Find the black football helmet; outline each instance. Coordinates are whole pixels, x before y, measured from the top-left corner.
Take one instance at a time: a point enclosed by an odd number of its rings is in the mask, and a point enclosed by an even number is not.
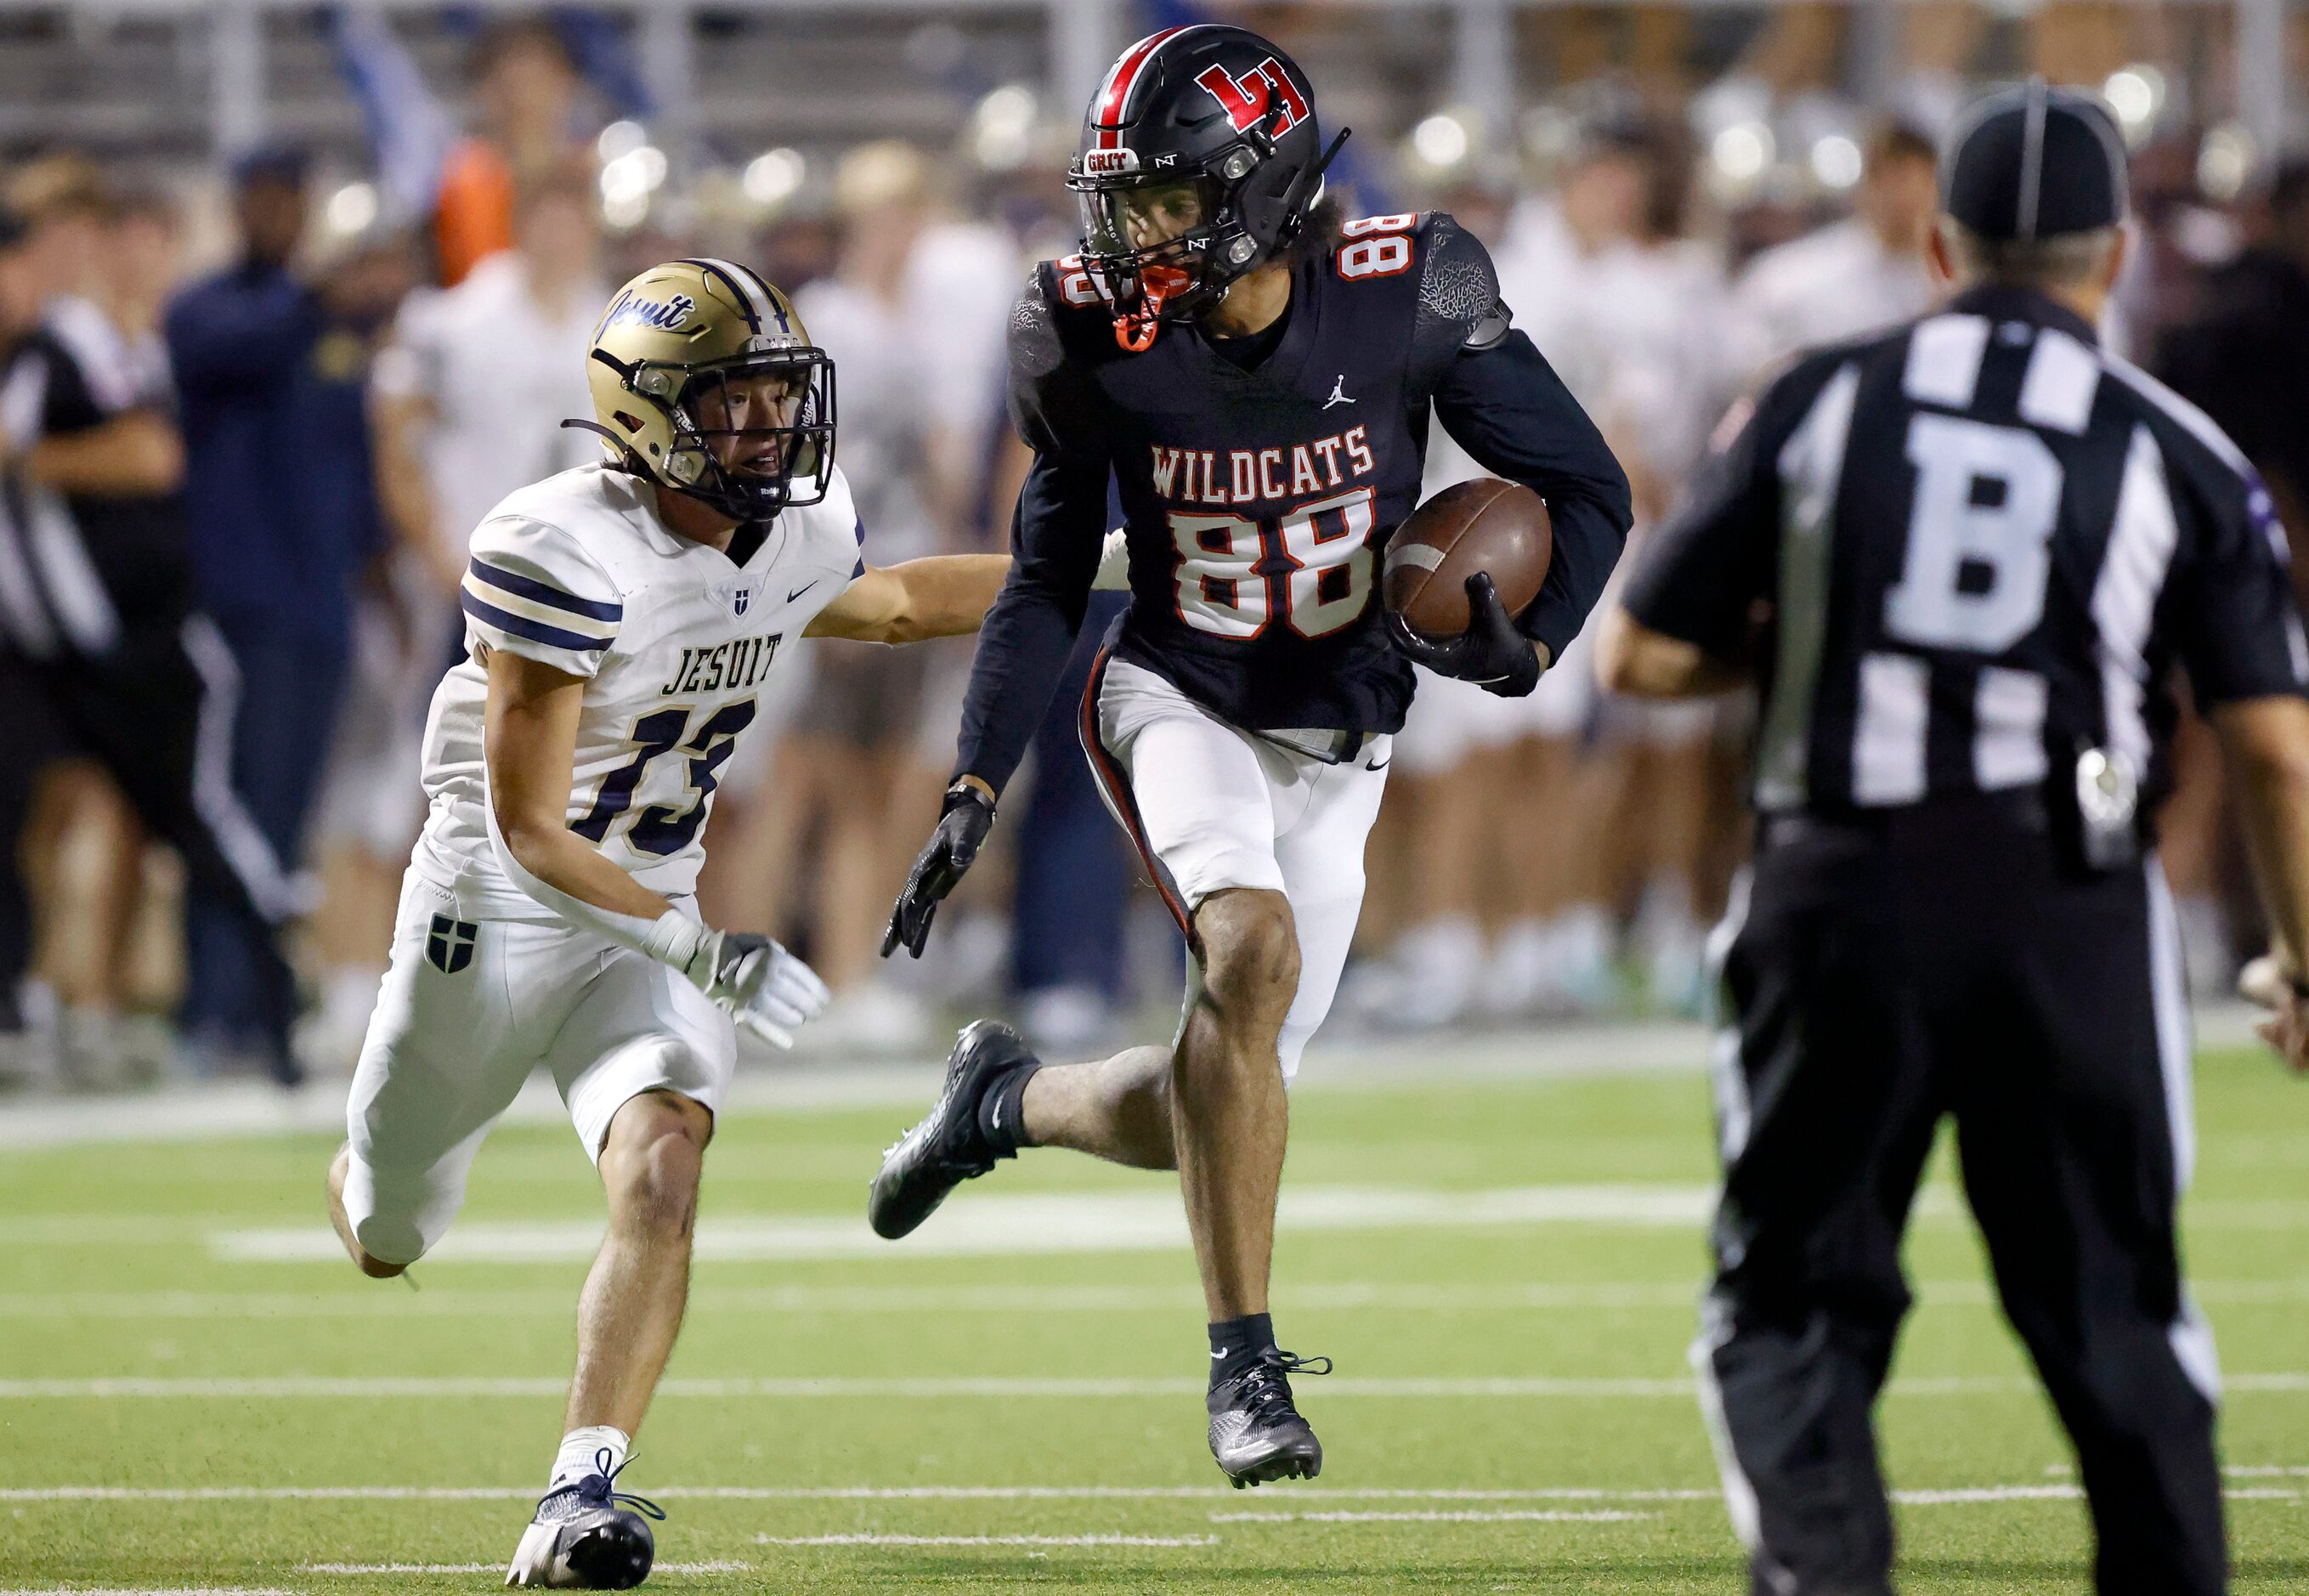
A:
[[[1322,173],[1346,135],[1322,148],[1310,82],[1283,51],[1245,28],[1198,23],[1157,32],[1130,47],[1105,76],[1086,113],[1081,146],[1067,181],[1078,198],[1083,221],[1082,265],[1114,313],[1117,341],[1133,351],[1150,348],[1161,321],[1185,319],[1213,304],[1229,284],[1277,255],[1298,236],[1322,193]]]

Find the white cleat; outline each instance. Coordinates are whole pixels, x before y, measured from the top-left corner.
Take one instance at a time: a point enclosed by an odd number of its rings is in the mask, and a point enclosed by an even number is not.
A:
[[[524,1531],[506,1575],[506,1586],[565,1589],[627,1590],[641,1584],[653,1563],[654,1541],[647,1519],[663,1520],[663,1511],[644,1498],[615,1491],[607,1449],[599,1455],[599,1471],[548,1493],[540,1501],[534,1520]]]

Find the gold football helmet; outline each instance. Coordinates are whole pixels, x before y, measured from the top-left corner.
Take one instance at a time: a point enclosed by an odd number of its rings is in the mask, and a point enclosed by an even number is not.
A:
[[[835,438],[835,374],[832,360],[811,342],[789,298],[748,267],[717,259],[683,259],[653,266],[627,283],[611,300],[593,334],[588,368],[595,419],[566,423],[601,434],[626,468],[743,522],[768,518],[787,506],[818,503],[830,487]]]

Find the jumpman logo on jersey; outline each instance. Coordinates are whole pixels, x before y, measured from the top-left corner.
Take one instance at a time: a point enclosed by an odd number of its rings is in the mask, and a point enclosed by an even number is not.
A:
[[[1356,401],[1344,393],[1344,375],[1342,372],[1335,380],[1334,389],[1321,408],[1327,410],[1340,404],[1354,404]]]

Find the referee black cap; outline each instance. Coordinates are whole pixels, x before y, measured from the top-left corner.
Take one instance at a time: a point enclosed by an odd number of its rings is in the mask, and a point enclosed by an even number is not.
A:
[[[2025,241],[2112,227],[2124,216],[2128,186],[2126,147],[2112,116],[2095,98],[2072,91],[2049,87],[2040,77],[1982,97],[1961,113],[1941,153],[1940,178],[1941,208],[1969,232],[1989,241]]]

